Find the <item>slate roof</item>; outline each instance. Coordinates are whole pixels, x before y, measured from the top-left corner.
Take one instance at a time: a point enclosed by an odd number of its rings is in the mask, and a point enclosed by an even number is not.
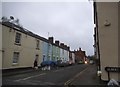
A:
[[[8,27],[20,32],[21,32],[28,35],[41,40],[45,42],[49,43],[53,45],[63,49],[68,50],[67,48],[64,48],[55,44],[56,43],[50,43],[49,40],[34,33],[24,28],[14,24],[10,22],[0,22],[0,24],[1,24]]]

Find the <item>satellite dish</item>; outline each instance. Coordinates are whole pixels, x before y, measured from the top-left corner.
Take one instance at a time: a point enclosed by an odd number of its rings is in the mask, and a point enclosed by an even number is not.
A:
[[[6,22],[10,20],[6,19],[8,18],[4,16],[1,18],[2,22]]]
[[[9,17],[11,18],[9,19],[14,20],[14,17],[12,16]]]

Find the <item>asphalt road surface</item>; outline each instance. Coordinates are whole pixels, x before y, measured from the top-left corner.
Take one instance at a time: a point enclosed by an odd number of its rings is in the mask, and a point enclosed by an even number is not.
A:
[[[81,64],[77,65],[76,63],[76,65],[72,65],[72,66],[65,67],[58,69],[47,71],[37,70],[33,72],[28,72],[20,74],[13,75],[9,76],[3,76],[2,79],[2,85],[68,85],[71,79],[72,80],[74,81],[74,80],[80,72],[82,73],[83,71],[87,69],[90,65],[85,64]]]

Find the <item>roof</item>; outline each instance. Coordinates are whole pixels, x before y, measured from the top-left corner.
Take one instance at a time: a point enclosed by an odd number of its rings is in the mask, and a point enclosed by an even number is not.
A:
[[[3,22],[1,23],[0,24],[2,24],[3,25],[11,28],[18,31],[31,36],[46,42],[48,42],[48,40],[47,39],[36,34],[24,28],[14,24],[10,22]]]
[[[28,35],[38,39],[51,44],[60,48],[64,49],[65,50],[69,50],[67,49],[57,45],[54,43],[50,43],[49,40],[34,33],[24,28],[14,24],[10,22],[0,22],[0,24],[2,24],[3,25],[11,28],[18,31]]]

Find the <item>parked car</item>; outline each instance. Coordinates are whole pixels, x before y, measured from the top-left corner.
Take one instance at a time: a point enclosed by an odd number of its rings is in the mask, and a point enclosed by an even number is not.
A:
[[[94,64],[94,61],[92,60],[89,61],[90,64]]]
[[[54,67],[58,64],[57,63],[56,61],[44,61],[41,63],[41,67],[48,66]]]
[[[57,62],[57,66],[60,67],[64,67],[69,65],[69,62],[63,62],[62,60],[58,60]]]
[[[73,65],[74,64],[73,61],[68,61],[69,65]]]
[[[83,61],[79,61],[78,64],[83,64],[84,62]]]

